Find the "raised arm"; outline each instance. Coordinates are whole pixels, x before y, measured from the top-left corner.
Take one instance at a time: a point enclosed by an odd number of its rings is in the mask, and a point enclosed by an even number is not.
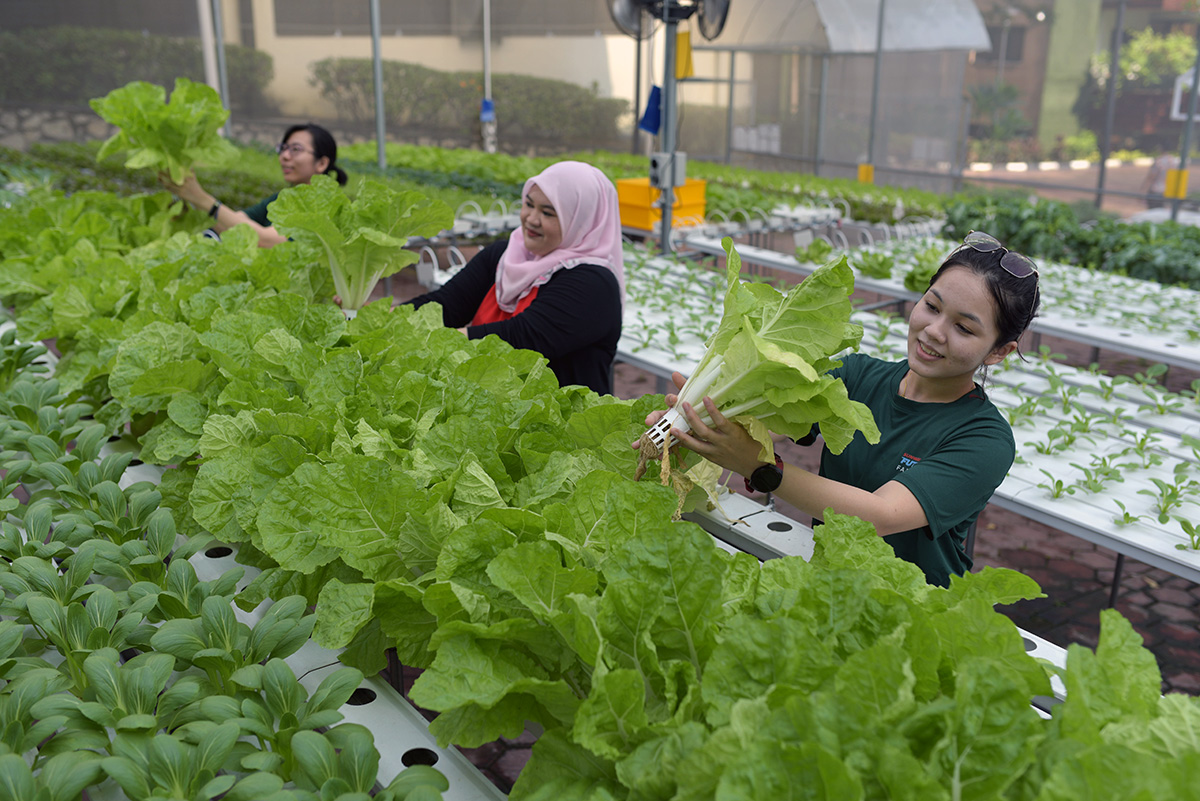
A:
[[[164,172],[159,174],[160,183],[168,190],[194,207],[209,214],[213,221],[212,227],[219,232],[223,232],[236,225],[243,224],[253,227],[257,233],[260,247],[271,247],[287,240],[272,226],[263,226],[253,220],[242,211],[232,209],[222,204],[200,185],[194,173],[189,172],[182,184],[174,184]]]

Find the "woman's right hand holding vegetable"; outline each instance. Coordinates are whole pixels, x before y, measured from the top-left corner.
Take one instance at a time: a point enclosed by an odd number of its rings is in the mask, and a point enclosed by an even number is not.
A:
[[[199,183],[194,171],[189,171],[181,184],[177,184],[172,181],[168,173],[164,172],[158,172],[158,180],[163,187],[192,206],[203,211],[207,212],[216,201]]]

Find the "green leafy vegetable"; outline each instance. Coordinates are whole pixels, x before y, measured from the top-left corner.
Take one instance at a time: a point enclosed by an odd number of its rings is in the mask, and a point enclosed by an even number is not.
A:
[[[189,170],[197,163],[216,166],[227,164],[238,156],[236,148],[218,133],[229,117],[216,91],[208,86],[179,77],[168,103],[164,87],[145,82],[133,82],[91,101],[91,106],[102,118],[121,129],[103,144],[97,156],[99,161],[114,153],[129,151],[125,166],[130,169],[147,168],[168,173],[174,182],[181,183]]]
[[[824,263],[831,256],[834,251],[833,245],[827,240],[823,238],[816,238],[806,247],[796,249],[796,257],[799,262],[810,262],[815,264]]]
[[[896,260],[892,254],[881,251],[862,250],[857,252],[854,267],[864,275],[871,278],[885,279],[890,277]]]
[[[270,207],[271,218],[280,232],[300,242],[310,244],[325,254],[330,266],[335,286],[345,309],[356,310],[364,305],[377,281],[417,261],[417,253],[406,249],[409,236],[433,236],[453,223],[453,212],[441,201],[432,200],[417,192],[398,192],[377,181],[365,181],[354,200],[350,200],[331,177],[318,175],[308,184],[285,190]]]
[[[750,423],[747,427],[768,454],[772,447],[768,429],[796,439],[806,435],[814,423],[819,423],[828,448],[838,454],[848,445],[856,431],[862,431],[870,443],[878,442],[879,433],[867,406],[849,399],[843,382],[825,374],[840,363],[833,356],[859,344],[863,328],[849,322],[854,278],[845,258],[820,268],[784,295],[768,285],[739,282],[741,261],[729,237],[723,240],[728,262],[728,286],[722,320],[698,366],[681,390],[677,407],[689,402],[707,423],[702,398],[709,396],[724,416]],[[682,416],[669,415],[670,425],[687,426]],[[754,421],[767,420],[765,426]]]

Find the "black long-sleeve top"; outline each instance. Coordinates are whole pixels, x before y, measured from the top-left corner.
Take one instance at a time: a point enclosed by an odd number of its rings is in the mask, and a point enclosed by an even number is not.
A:
[[[613,272],[603,266],[584,264],[560,270],[538,289],[536,297],[526,309],[507,320],[469,327],[466,333],[474,340],[494,333],[514,347],[537,351],[547,357],[550,368],[563,386],[579,384],[602,394],[612,394],[611,368],[621,330],[621,304],[619,284]],[[416,308],[433,301],[442,305],[444,325],[457,328],[470,325],[488,291],[493,291],[497,265],[507,245],[502,239],[480,250],[457,275],[440,288],[410,301]]]

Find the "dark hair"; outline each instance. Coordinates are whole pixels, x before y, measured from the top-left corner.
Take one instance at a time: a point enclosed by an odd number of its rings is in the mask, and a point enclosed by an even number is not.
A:
[[[1036,273],[1022,278],[1014,276],[999,264],[1006,250],[981,251],[964,244],[948,256],[930,280],[929,287],[933,286],[944,272],[951,267],[960,266],[983,278],[996,307],[996,320],[998,335],[993,347],[998,347],[1009,342],[1017,342],[1036,316],[1040,303],[1039,278]]]
[[[314,151],[314,159],[329,158],[329,163],[324,172],[334,177],[340,185],[344,186],[348,179],[346,172],[336,165],[337,151],[337,145],[335,139],[328,130],[317,124],[309,122],[302,124],[293,125],[287,129],[281,141],[285,144],[293,134],[300,131],[305,131],[309,133],[312,139]]]

